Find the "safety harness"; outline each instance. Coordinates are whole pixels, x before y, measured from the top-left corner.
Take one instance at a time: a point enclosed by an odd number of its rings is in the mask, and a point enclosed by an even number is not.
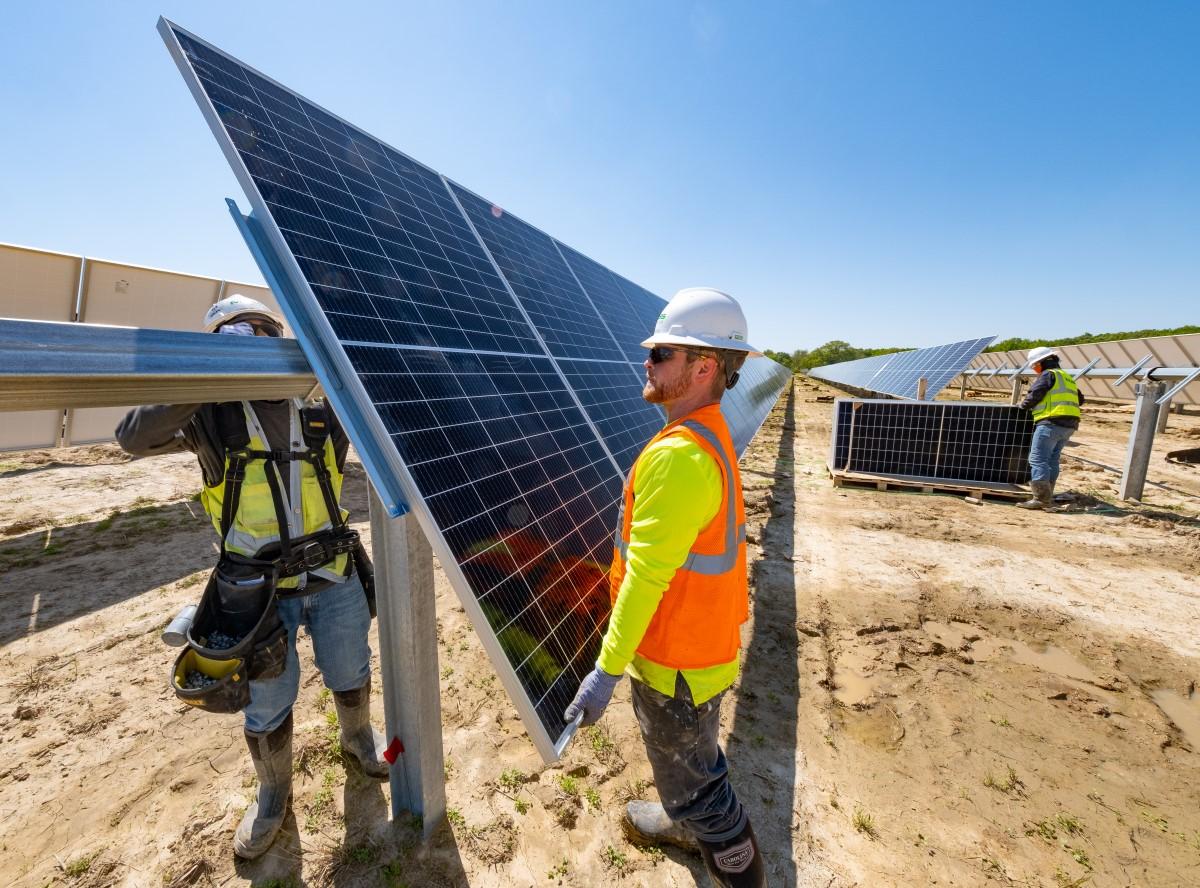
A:
[[[236,561],[250,565],[275,568],[278,578],[294,577],[319,568],[344,554],[353,556],[359,545],[359,533],[349,527],[339,507],[324,453],[329,431],[328,414],[325,405],[313,405],[299,409],[302,433],[307,450],[253,450],[241,402],[227,402],[216,405],[216,420],[218,433],[226,453],[226,465],[220,525],[221,560],[227,559],[226,541],[238,510],[247,465],[254,460],[263,460],[266,479],[278,523],[279,541],[266,546],[252,557],[236,554]],[[280,467],[297,461],[307,462],[312,466],[330,521],[329,529],[293,540],[284,494],[280,485]]]

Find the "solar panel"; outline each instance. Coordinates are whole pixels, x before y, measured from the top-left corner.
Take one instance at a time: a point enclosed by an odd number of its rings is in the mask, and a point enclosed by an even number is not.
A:
[[[389,513],[398,516],[409,503],[477,630],[536,747],[550,761],[567,738],[560,715],[594,662],[609,609],[606,573],[622,478],[642,445],[662,426],[662,413],[642,400],[641,340],[661,311],[664,301],[163,19],[159,30],[254,208],[251,217],[234,215]],[[776,373],[750,369],[759,386],[734,389],[729,404],[746,442],[770,409],[767,381],[783,386]]]
[[[965,368],[985,348],[994,340],[995,336],[961,341],[932,347],[876,356],[814,368],[808,374],[835,383],[907,399],[917,399],[920,378],[926,380],[926,399],[931,400]]]
[[[835,405],[830,464],[831,471],[918,480],[934,480],[982,485],[1008,486],[1028,483],[1030,472],[1027,458],[1034,427],[1029,413],[1011,405],[940,402],[936,403],[838,399]]]
[[[721,402],[721,409],[729,429],[734,447],[739,456],[745,450],[779,398],[780,392],[792,381],[792,371],[772,360],[764,357],[751,357],[743,365],[735,388],[726,392]]]

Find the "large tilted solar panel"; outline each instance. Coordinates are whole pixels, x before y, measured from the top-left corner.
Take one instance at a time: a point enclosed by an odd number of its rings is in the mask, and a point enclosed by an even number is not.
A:
[[[721,402],[721,410],[728,426],[735,450],[739,455],[743,453],[775,404],[779,399],[779,395],[792,380],[792,371],[774,361],[764,357],[748,358],[742,368],[735,388],[726,392]]]
[[[955,342],[932,347],[888,354],[814,368],[809,374],[833,383],[907,399],[917,399],[920,378],[926,380],[926,399],[931,400],[965,368],[985,348],[994,340],[993,336]]]
[[[394,515],[409,502],[462,601],[536,746],[549,761],[567,738],[560,715],[594,662],[609,609],[606,572],[622,476],[645,441],[662,425],[662,413],[641,401],[641,350],[634,340],[653,327],[663,301],[164,20],[159,29],[254,209],[251,217],[234,215],[325,390],[345,424],[384,505]]]
[[[1034,426],[1028,412],[1009,405],[944,402],[939,403],[836,399],[829,467],[833,472],[921,480],[969,483],[984,486],[1008,487],[1028,483],[1030,472],[1027,459]]]

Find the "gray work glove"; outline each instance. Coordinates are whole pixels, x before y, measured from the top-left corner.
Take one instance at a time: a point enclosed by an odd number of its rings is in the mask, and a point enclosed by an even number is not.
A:
[[[609,702],[616,687],[622,676],[608,674],[597,664],[593,671],[584,678],[573,700],[564,713],[564,720],[570,724],[582,713],[581,726],[588,726],[598,721]]]

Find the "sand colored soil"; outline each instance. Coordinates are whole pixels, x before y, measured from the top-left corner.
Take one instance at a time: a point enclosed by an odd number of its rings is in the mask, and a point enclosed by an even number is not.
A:
[[[1063,514],[1030,514],[1002,503],[943,496],[833,488],[825,470],[832,391],[801,380],[783,398],[743,460],[752,565],[753,617],[745,628],[744,675],[723,703],[723,726],[735,784],[755,818],[773,886],[1192,886],[1200,884],[1200,553],[1200,469],[1166,463],[1161,453],[1197,445],[1200,416],[1175,416],[1158,442],[1150,477],[1179,492],[1150,486],[1141,505],[1117,504],[1115,473],[1068,459],[1062,485],[1082,496]],[[450,823],[426,846],[413,822],[388,823],[387,787],[369,783],[331,751],[332,711],[303,636],[293,812],[271,853],[251,865],[233,858],[229,837],[255,789],[238,717],[200,713],[176,702],[166,684],[172,653],[157,638],[167,619],[197,595],[215,553],[211,528],[194,498],[199,473],[189,454],[132,461],[109,445],[0,457],[0,884],[22,886],[563,886],[708,884],[698,860],[676,850],[634,847],[624,839],[618,818],[626,798],[654,795],[624,682],[599,729],[582,733],[558,766],[541,765],[443,574],[437,572],[439,659]],[[1071,454],[1114,467],[1122,463],[1132,408],[1090,404]],[[366,478],[351,463],[346,500],[366,533]]]

